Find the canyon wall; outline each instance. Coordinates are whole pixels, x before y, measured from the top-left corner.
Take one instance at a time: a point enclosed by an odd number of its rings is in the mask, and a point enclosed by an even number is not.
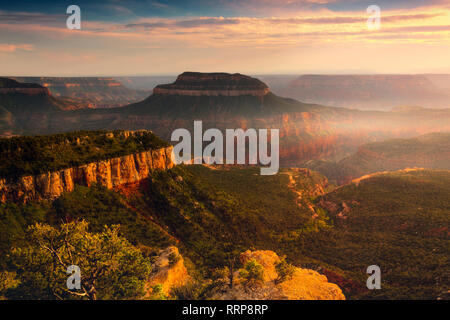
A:
[[[52,200],[58,197],[63,193],[73,191],[76,184],[86,186],[90,186],[93,184],[99,184],[109,189],[125,184],[135,182],[146,178],[150,176],[153,170],[165,170],[174,167],[173,152],[173,146],[152,150],[91,163],[79,166],[46,173],[34,176],[22,176],[17,182],[9,182],[4,179],[0,179],[0,203],[11,201],[24,203],[29,201]]]
[[[362,110],[389,110],[398,106],[418,106],[440,108],[449,107],[450,97],[445,83],[450,77],[443,75],[411,75],[381,74],[377,75],[303,75],[287,83],[277,78],[270,78],[269,87],[277,87],[274,91],[278,94],[305,102],[339,107],[354,108]]]
[[[0,94],[4,94],[17,93],[32,95],[50,95],[50,93],[48,89],[43,87],[29,88],[24,87],[26,88],[0,88]]]
[[[15,77],[14,79],[20,82],[36,83],[46,88],[55,97],[69,99],[73,99],[75,103],[83,103],[85,107],[94,108],[103,108],[116,107],[139,101],[146,98],[150,95],[150,90],[137,90],[131,89],[125,86],[119,81],[113,78],[99,77]]]

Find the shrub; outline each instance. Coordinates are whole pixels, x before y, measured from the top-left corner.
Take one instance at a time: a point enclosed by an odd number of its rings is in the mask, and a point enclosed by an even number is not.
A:
[[[205,290],[205,286],[200,283],[200,282],[193,280],[194,281],[190,281],[184,285],[174,288],[171,289],[170,294],[173,297],[178,300],[200,300],[204,296]]]
[[[163,289],[162,284],[157,284],[152,287],[152,293],[150,297],[150,300],[167,300],[168,298],[168,296],[164,293],[162,289]]]
[[[264,272],[263,268],[255,259],[251,259],[245,263],[244,268],[243,268],[239,270],[239,274],[243,281],[244,285],[244,286],[249,287],[257,284],[262,282],[264,278],[263,279]]]
[[[171,266],[175,264],[180,260],[180,255],[177,254],[173,252],[171,253],[170,253],[168,257],[170,267]]]
[[[277,272],[278,276],[275,280],[276,283],[280,283],[286,280],[287,280],[291,279],[295,271],[295,267],[287,262],[286,263],[286,258],[287,257],[283,256],[280,261],[280,262],[275,265],[275,268]]]

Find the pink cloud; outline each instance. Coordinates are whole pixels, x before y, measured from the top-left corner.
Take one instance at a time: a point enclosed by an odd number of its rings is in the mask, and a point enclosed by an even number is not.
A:
[[[30,44],[0,44],[0,52],[14,52],[19,50],[24,51],[34,51],[34,45]]]

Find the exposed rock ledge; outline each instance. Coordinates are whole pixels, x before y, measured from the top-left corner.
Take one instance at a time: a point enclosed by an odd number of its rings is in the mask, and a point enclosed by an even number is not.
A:
[[[261,97],[270,92],[270,91],[266,84],[257,79],[240,74],[211,73],[186,72],[178,76],[177,80],[171,84],[158,85],[153,91],[154,94],[173,95],[200,96],[236,96],[249,95]]]
[[[183,257],[180,255],[177,247],[171,246],[163,250],[161,250],[153,266],[153,271],[151,276],[146,285],[147,297],[153,293],[152,287],[158,284],[162,286],[162,292],[166,295],[170,295],[171,289],[185,285],[190,279],[188,272],[185,266]],[[170,260],[171,254],[175,259],[172,263]]]
[[[9,183],[4,179],[0,179],[0,202],[12,201],[17,202],[39,201],[45,199],[52,200],[58,197],[64,192],[72,192],[75,184],[87,186],[97,183],[110,189],[123,184],[132,183],[146,178],[150,176],[153,170],[163,170],[172,168],[174,166],[173,155],[173,146],[170,147],[147,151],[91,163],[80,166],[47,173],[34,176],[24,176],[14,183]]]
[[[236,300],[345,300],[345,297],[340,288],[335,284],[328,282],[327,277],[315,271],[296,267],[292,278],[279,283],[274,281],[278,276],[275,266],[281,260],[275,252],[267,250],[252,251],[248,250],[241,254],[241,260],[243,264],[248,261],[254,259],[263,267],[263,273],[264,281],[259,285],[250,289],[243,286],[242,281],[239,277],[239,272],[235,273],[234,279],[236,279],[232,288],[223,288],[221,292],[215,295],[213,299]]]

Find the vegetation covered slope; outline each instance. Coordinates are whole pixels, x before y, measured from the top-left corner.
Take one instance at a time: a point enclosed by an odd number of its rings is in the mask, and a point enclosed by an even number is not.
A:
[[[91,162],[135,153],[147,150],[168,146],[168,144],[149,131],[140,131],[136,134],[118,130],[113,132],[99,131],[84,131],[42,136],[24,136],[8,138],[0,138],[0,177],[14,179],[23,175],[34,175],[80,165]]]
[[[440,132],[438,133],[432,133],[409,139],[392,139],[384,141],[362,145],[356,153],[337,162],[315,160],[305,163],[307,167],[318,171],[327,176],[327,178],[336,183],[341,184],[364,175],[376,172],[397,170],[407,168],[420,167],[434,169],[439,169],[450,170],[450,132]]]
[[[57,224],[64,220],[86,219],[93,231],[99,231],[103,225],[121,224],[123,235],[133,244],[151,253],[172,243],[178,246],[186,260],[202,279],[210,278],[217,268],[229,267],[238,268],[233,262],[238,254],[246,250],[272,250],[287,257],[294,265],[315,270],[326,275],[329,281],[339,285],[347,298],[435,299],[448,289],[448,280],[449,214],[450,172],[428,170],[383,174],[362,180],[358,185],[348,185],[334,190],[321,175],[305,169],[283,169],[276,176],[260,176],[257,167],[226,167],[178,166],[170,170],[158,172],[140,184],[123,188],[120,193],[98,187],[88,188],[80,187],[50,203],[19,205],[9,204],[1,206],[0,222],[3,252],[8,252],[8,246],[20,243],[26,225],[36,220]],[[366,267],[374,264],[379,265],[382,272],[382,290],[369,291],[366,287]]]
[[[305,239],[304,248],[309,255],[345,270],[353,279],[363,278],[362,273],[370,264],[379,265],[382,273],[382,289],[370,293],[360,292],[356,297],[371,298],[425,298],[434,299],[447,290],[450,283],[449,275],[450,267],[449,255],[450,241],[450,171],[414,170],[374,175],[362,180],[357,184],[350,184],[342,187],[317,199],[317,205],[325,209],[332,220],[334,227],[322,234],[311,235]]]

